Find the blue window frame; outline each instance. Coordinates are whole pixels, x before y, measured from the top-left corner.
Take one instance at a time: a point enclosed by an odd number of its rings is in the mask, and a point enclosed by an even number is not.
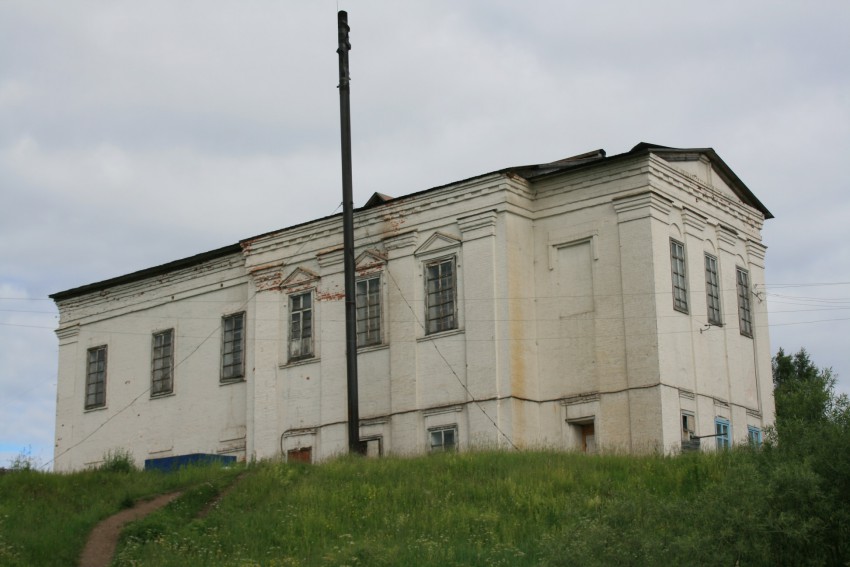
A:
[[[751,445],[757,447],[761,446],[762,442],[762,431],[758,427],[752,426],[748,426],[748,440]]]
[[[717,417],[715,420],[715,434],[716,444],[718,449],[725,449],[730,447],[731,445],[730,423],[728,419]]]

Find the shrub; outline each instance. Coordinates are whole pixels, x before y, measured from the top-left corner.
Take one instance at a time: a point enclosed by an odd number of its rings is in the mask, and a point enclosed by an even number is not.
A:
[[[110,451],[103,455],[103,460],[98,469],[102,471],[120,473],[128,473],[136,470],[135,461],[130,451],[126,449],[118,448]]]

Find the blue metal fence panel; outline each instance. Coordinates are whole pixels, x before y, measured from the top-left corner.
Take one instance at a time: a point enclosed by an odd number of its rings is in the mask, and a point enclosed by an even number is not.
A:
[[[219,463],[223,465],[233,464],[236,460],[236,456],[230,456],[211,454],[196,453],[184,455],[158,458],[145,460],[145,470],[158,470],[166,472],[174,471],[186,466],[195,465],[202,465],[215,463]]]

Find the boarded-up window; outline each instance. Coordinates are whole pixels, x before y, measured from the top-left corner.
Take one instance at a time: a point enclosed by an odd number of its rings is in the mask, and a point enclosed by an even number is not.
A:
[[[292,449],[287,452],[287,462],[293,462],[312,463],[312,447],[304,447],[302,448]]]
[[[585,424],[581,424],[582,450],[587,453],[592,454],[596,452],[595,428],[593,423],[589,423]]]
[[[565,317],[592,312],[594,307],[592,260],[592,249],[589,240],[557,247],[557,277],[555,294],[558,300],[560,316]]]

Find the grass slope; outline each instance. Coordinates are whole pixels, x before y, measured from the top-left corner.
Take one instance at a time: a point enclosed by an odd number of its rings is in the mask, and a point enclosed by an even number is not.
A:
[[[184,487],[184,496],[125,530],[115,565],[150,566],[479,565],[649,565],[678,563],[688,565],[845,565],[850,557],[850,515],[844,499],[848,471],[834,459],[803,458],[768,446],[759,451],[736,451],[668,457],[589,456],[551,452],[485,452],[374,460],[344,458],[317,466],[264,462],[249,466],[243,476],[206,515],[198,515],[243,469],[188,469],[175,474],[90,472],[65,475],[24,472],[0,476],[0,565],[73,565],[93,524],[133,499]]]

